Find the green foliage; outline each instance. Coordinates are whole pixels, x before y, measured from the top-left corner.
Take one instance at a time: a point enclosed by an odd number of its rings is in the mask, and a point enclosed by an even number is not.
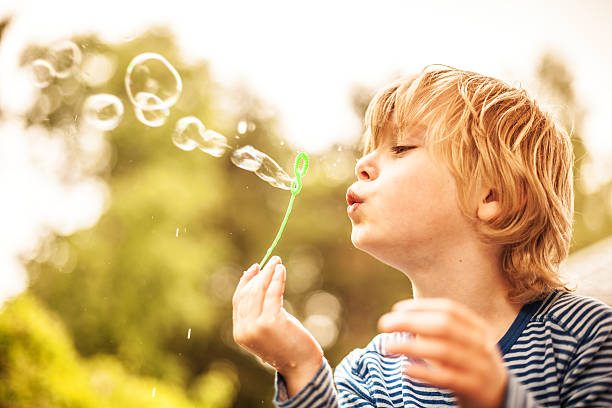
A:
[[[30,295],[14,302],[0,316],[4,328],[9,322],[18,328],[22,306],[43,321],[30,324],[28,332],[43,343],[18,341],[17,328],[2,337],[2,395],[5,402],[18,395],[23,406],[86,406],[96,394],[104,406],[154,406],[247,407],[268,405],[273,395],[273,373],[235,345],[232,338],[231,295],[243,270],[261,259],[276,234],[291,193],[273,188],[251,174],[235,167],[226,156],[216,159],[199,151],[185,152],[173,146],[169,137],[178,118],[196,115],[206,126],[226,135],[231,146],[251,145],[269,154],[291,173],[296,152],[280,141],[273,112],[244,88],[228,89],[216,84],[205,61],[185,62],[170,33],[157,29],[124,44],[104,44],[94,37],[75,38],[85,55],[100,53],[112,57],[116,70],[108,82],[93,87],[72,78],[58,79],[41,93],[27,116],[27,124],[49,128],[51,136],[62,139],[69,153],[64,175],[67,183],[94,176],[105,180],[110,192],[108,206],[94,227],[68,236],[50,235],[35,258],[27,263],[32,293],[61,320],[68,334],[40,310]],[[275,251],[289,268],[285,299],[298,319],[306,318],[305,303],[312,294],[322,289],[336,296],[342,305],[337,342],[324,351],[333,366],[352,349],[366,344],[376,333],[376,321],[395,301],[411,297],[411,287],[404,275],[381,264],[352,247],[344,198],[345,190],[352,181],[357,150],[335,148],[319,156],[310,154],[310,167],[283,236]],[[183,80],[185,90],[164,126],[148,128],[136,119],[124,91],[123,74],[131,59],[142,52],[160,52],[176,67]],[[80,117],[83,100],[92,93],[110,93],[119,96],[127,108],[120,126],[105,135],[111,157],[92,164],[78,143],[83,122]],[[549,64],[542,74],[567,98],[572,97],[571,84],[560,70]],[[366,88],[355,91],[355,111],[361,115],[371,94]],[[239,120],[248,120],[256,128],[236,139],[234,130]],[[31,47],[22,54],[24,64],[46,53],[42,47]],[[581,227],[577,225],[576,243],[590,242]],[[577,157],[585,154],[579,135],[575,134]],[[68,254],[59,262],[54,254],[64,252]],[[41,358],[42,349],[56,357]],[[150,398],[152,387],[156,387],[156,398]],[[69,337],[79,354],[71,349]]]
[[[54,137],[62,138],[69,153],[65,176],[68,182],[93,176],[105,179],[110,191],[109,206],[93,228],[66,236],[50,235],[35,258],[27,264],[32,292],[63,320],[80,355],[92,358],[100,354],[116,356],[130,373],[155,377],[185,389],[204,406],[260,406],[269,403],[273,395],[273,373],[236,346],[232,338],[231,296],[242,271],[262,258],[277,232],[291,193],[273,188],[252,174],[235,167],[227,156],[217,159],[198,151],[185,152],[172,145],[170,135],[177,119],[189,115],[198,116],[207,127],[225,134],[233,147],[249,144],[273,157],[285,170],[292,172],[295,153],[276,135],[274,114],[245,88],[225,89],[214,83],[204,62],[184,62],[170,34],[158,28],[128,43],[105,44],[92,37],[76,38],[86,58],[90,52],[111,55],[117,67],[110,81],[94,88],[60,78],[44,90],[28,115],[28,124],[48,127]],[[345,191],[352,178],[357,151],[336,149],[318,157],[310,154],[312,164],[276,252],[290,268],[286,298],[298,318],[305,319],[304,305],[309,296],[322,289],[338,297],[345,310],[337,322],[339,331],[337,342],[326,350],[327,358],[335,365],[350,349],[367,343],[376,332],[375,321],[394,301],[410,296],[410,284],[401,274],[384,267],[350,245],[350,222],[346,216]],[[123,74],[130,60],[139,53],[153,51],[162,54],[176,67],[184,81],[184,92],[165,125],[152,129],[137,121],[125,96]],[[107,165],[89,167],[78,143],[83,123],[79,113],[83,101],[89,94],[104,92],[119,96],[127,109],[121,124],[106,136],[112,155]],[[248,120],[256,127],[237,139],[234,131],[239,120]],[[23,64],[45,54],[44,48],[32,47],[24,53]],[[369,304],[360,300],[364,287],[381,302]],[[53,255],[63,249],[69,254],[64,262],[58,262]],[[51,113],[44,100],[55,99]],[[192,331],[191,339],[185,339],[189,327]],[[374,284],[369,282],[372,276],[380,277]]]
[[[560,115],[560,119],[572,138],[575,159],[574,172],[574,191],[575,195],[574,206],[574,230],[571,251],[576,251],[602,239],[612,234],[612,179],[596,187],[596,191],[585,191],[585,179],[590,176],[586,170],[592,159],[581,136],[585,113],[576,98],[573,86],[573,77],[563,62],[557,57],[551,54],[547,54],[542,57],[537,67],[538,79],[554,101],[565,108]]]
[[[183,390],[154,378],[137,377],[126,373],[117,360],[111,357],[99,357],[91,361],[83,361],[75,351],[61,323],[41,306],[37,300],[29,294],[24,294],[4,305],[0,318],[0,406],[6,407],[69,408],[146,407],[196,408],[201,407],[224,407],[231,403],[231,393],[221,393],[208,389],[211,395],[217,394],[224,399],[212,404],[203,404],[188,399]],[[214,373],[201,381],[228,382],[227,377]],[[156,390],[153,398],[154,386]]]

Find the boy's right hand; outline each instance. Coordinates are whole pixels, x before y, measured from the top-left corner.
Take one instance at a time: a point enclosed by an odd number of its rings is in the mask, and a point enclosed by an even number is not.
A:
[[[289,398],[299,392],[314,376],[322,364],[323,350],[308,330],[282,307],[286,274],[286,270],[279,257],[274,256],[266,265],[262,271],[259,270],[259,264],[255,264],[245,271],[237,286],[233,299],[233,336],[236,343],[275,368],[286,380]]]

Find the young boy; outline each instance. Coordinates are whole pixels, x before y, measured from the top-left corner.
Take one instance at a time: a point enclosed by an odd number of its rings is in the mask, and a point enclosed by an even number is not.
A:
[[[567,255],[571,237],[573,202],[572,179],[572,147],[568,135],[522,90],[513,88],[496,79],[457,69],[426,69],[414,77],[400,79],[381,90],[371,102],[365,117],[368,129],[364,155],[356,165],[357,180],[346,192],[354,246],[406,274],[412,283],[414,299],[401,301],[378,321],[381,332],[365,348],[352,351],[336,368],[334,377],[319,345],[310,333],[282,307],[286,271],[279,258],[274,256],[261,271],[257,263],[247,270],[239,282],[233,299],[234,341],[277,369],[275,405],[282,407],[425,407],[458,405],[463,407],[612,406],[612,309],[599,301],[570,294],[558,276],[558,265]]]

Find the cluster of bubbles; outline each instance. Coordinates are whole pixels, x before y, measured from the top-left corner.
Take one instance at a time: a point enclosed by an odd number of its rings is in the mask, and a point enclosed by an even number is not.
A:
[[[50,85],[55,78],[66,78],[75,73],[82,60],[82,55],[80,50],[77,45],[70,41],[61,41],[52,46],[46,56],[35,60],[31,64],[31,69],[34,85],[40,88],[44,88]]]
[[[165,124],[170,114],[170,109],[179,99],[183,86],[181,77],[175,68],[162,56],[156,53],[147,52],[134,57],[127,67],[124,80],[127,97],[133,108],[136,118],[143,124],[150,127],[159,127]],[[34,60],[31,65],[35,87],[43,88],[49,86],[55,78],[65,78],[77,72],[82,59],[81,51],[77,45],[70,41],[63,41],[51,47],[47,57]],[[182,150],[189,151],[198,149],[214,157],[222,157],[230,147],[225,136],[211,129],[207,129],[196,116],[187,116],[178,120],[171,137],[173,143]],[[292,179],[270,156],[248,145],[232,151],[231,160],[237,167],[253,172],[262,179],[275,187],[287,190],[291,189]],[[124,105],[116,95],[104,93],[87,96],[82,108],[82,114],[87,123],[100,130],[107,131],[115,129],[121,121],[124,113]],[[242,135],[255,129],[255,124],[243,120],[238,123],[237,132]]]

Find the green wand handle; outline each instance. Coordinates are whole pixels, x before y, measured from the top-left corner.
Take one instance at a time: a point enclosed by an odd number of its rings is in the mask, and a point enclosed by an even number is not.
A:
[[[296,196],[302,189],[302,177],[306,174],[308,167],[308,157],[306,153],[300,152],[296,157],[294,170],[295,174],[295,178],[292,182],[291,187],[291,196],[286,213],[279,230],[272,244],[269,248],[266,254],[260,263],[260,267],[263,267],[266,261],[267,261],[278,242],[283,232],[292,209],[293,203]],[[300,169],[300,164],[302,165]]]

